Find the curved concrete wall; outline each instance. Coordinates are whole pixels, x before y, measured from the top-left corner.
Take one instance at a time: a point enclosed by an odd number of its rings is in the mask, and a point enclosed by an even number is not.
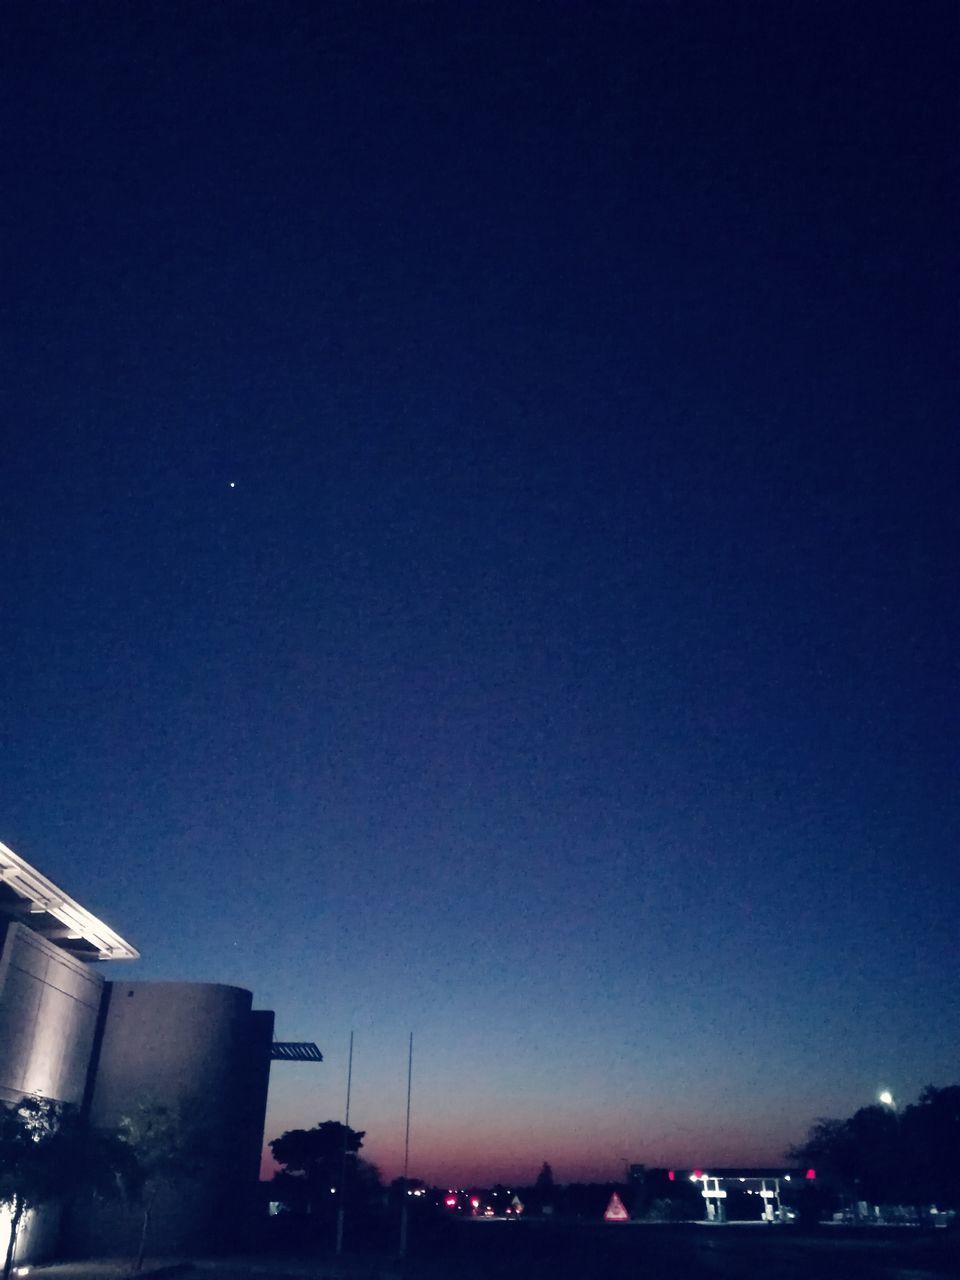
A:
[[[0,1100],[16,1101],[28,1093],[75,1105],[82,1103],[104,983],[100,974],[20,923],[11,922],[7,928],[0,959]]]
[[[232,1090],[231,1082],[241,1056],[253,999],[250,992],[218,984],[152,983],[110,983],[109,1001],[92,1102],[91,1122],[113,1127],[131,1108],[152,1097],[169,1106],[188,1106],[198,1101],[211,1116],[222,1116]]]
[[[163,1252],[231,1247],[250,1209],[257,1184],[269,1072],[274,1015],[251,1010],[251,992],[217,984],[171,983],[110,983],[91,1101],[90,1120],[97,1127],[116,1128],[122,1117],[145,1103],[158,1102],[179,1117],[197,1155],[200,1174],[177,1192],[165,1188],[155,1209],[155,1250]],[[95,1212],[86,1228],[80,1228],[84,1247],[93,1248],[108,1242],[114,1251],[134,1245],[139,1223],[115,1209]]]

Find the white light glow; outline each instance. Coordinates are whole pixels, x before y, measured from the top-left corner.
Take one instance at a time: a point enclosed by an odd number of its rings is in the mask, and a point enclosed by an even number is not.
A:
[[[4,1204],[0,1204],[0,1251],[1,1249],[4,1257],[8,1246],[10,1229],[12,1218],[12,1211]]]
[[[9,1238],[12,1221],[12,1210],[7,1204],[0,1204],[0,1259],[4,1258],[9,1244]],[[35,1222],[35,1211],[27,1210],[23,1216],[20,1225],[15,1253],[21,1253],[28,1245],[28,1239]],[[21,1264],[12,1268],[14,1275],[26,1275],[30,1270],[29,1266]]]

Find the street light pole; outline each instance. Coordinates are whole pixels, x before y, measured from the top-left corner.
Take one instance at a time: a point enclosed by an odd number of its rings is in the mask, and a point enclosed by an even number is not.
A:
[[[406,1116],[403,1179],[404,1184],[401,1214],[401,1222],[399,1255],[401,1259],[406,1256],[407,1246],[408,1216],[408,1205],[409,1189],[406,1184],[408,1179],[409,1157],[412,1072],[413,1036],[412,1030],[409,1035],[407,1096],[406,1103]]]
[[[354,1033],[351,1029],[349,1042],[348,1069],[343,1148],[339,1191],[340,1199],[337,1215],[336,1230],[336,1247],[335,1251],[337,1256],[342,1255],[345,1208],[345,1191],[349,1128]]]

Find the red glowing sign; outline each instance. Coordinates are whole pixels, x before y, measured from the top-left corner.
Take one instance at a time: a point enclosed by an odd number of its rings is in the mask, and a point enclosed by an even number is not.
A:
[[[675,1180],[675,1171],[672,1169],[668,1171],[668,1180],[672,1182]]]
[[[816,1172],[814,1168],[808,1168],[805,1174],[805,1178],[808,1180],[816,1180]]]
[[[623,1203],[618,1194],[614,1192],[611,1197],[604,1215],[604,1220],[610,1222],[629,1221],[629,1215]]]

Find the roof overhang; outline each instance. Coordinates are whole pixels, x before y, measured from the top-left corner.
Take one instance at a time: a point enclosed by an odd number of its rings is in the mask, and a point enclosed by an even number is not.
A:
[[[82,959],[92,960],[138,959],[140,953],[104,923],[70,897],[12,850],[0,842],[0,916],[24,920],[30,928]]]

